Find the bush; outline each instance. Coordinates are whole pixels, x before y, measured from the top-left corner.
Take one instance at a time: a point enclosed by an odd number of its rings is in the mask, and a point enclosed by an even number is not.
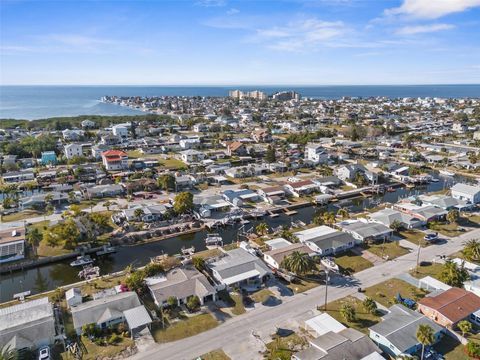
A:
[[[200,306],[200,301],[198,297],[196,296],[192,296],[188,298],[186,305],[189,310],[193,312],[194,311],[198,310]]]
[[[477,342],[468,341],[468,342],[465,349],[467,354],[471,357],[478,359],[480,358],[480,344],[476,343]]]
[[[115,334],[113,334],[108,338],[107,342],[109,345],[113,345],[118,343],[122,341],[122,339],[119,335]]]
[[[153,276],[164,271],[163,265],[154,263],[149,263],[149,264],[145,266],[144,271],[146,276],[148,277]]]

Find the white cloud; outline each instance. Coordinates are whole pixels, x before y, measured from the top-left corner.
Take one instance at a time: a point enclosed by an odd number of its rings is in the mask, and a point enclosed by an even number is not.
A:
[[[400,7],[385,10],[385,15],[404,15],[416,18],[435,19],[449,14],[461,12],[474,7],[480,6],[480,0],[404,0]]]
[[[263,29],[257,29],[254,37],[254,41],[267,43],[268,47],[276,50],[293,51],[302,51],[308,48],[315,47],[322,44],[327,45],[328,42],[340,38],[349,31],[342,21],[324,21],[314,18],[292,22],[282,27],[275,27]]]
[[[455,28],[455,26],[451,24],[429,24],[429,25],[407,26],[401,28],[396,31],[396,34],[403,35],[412,35],[424,33],[430,33],[440,31],[449,30]]]
[[[230,9],[226,12],[228,16],[229,15],[234,15],[239,13],[241,11],[235,8],[232,8]]]

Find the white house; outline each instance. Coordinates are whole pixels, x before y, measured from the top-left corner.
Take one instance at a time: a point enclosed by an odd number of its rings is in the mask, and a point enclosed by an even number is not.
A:
[[[82,303],[83,301],[81,291],[79,288],[71,288],[65,292],[66,303],[67,303],[68,308],[75,306]]]
[[[127,124],[118,124],[111,127],[114,136],[125,139],[126,138],[128,137],[128,133],[129,127]]]
[[[463,200],[467,201],[473,204],[477,204],[480,203],[480,186],[471,185],[460,183],[456,183],[451,189],[451,196],[456,199]]]
[[[205,159],[205,154],[199,151],[193,149],[189,149],[180,152],[181,158],[182,161],[188,164],[197,163]]]
[[[106,169],[110,171],[111,170],[115,171],[116,170],[122,170],[128,168],[128,156],[125,152],[118,150],[108,150],[104,152],[103,151],[102,155],[102,162]]]
[[[314,163],[315,164],[326,163],[328,160],[328,154],[326,150],[319,144],[307,144],[305,148],[305,159]]]
[[[71,159],[74,157],[82,156],[83,154],[83,148],[81,144],[71,143],[66,145],[65,144],[64,149],[65,156],[67,159]]]

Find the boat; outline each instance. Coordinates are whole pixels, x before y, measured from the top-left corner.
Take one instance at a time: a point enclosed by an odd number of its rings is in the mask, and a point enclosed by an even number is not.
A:
[[[88,280],[99,276],[100,272],[100,268],[98,266],[92,267],[90,264],[89,266],[85,266],[78,274],[78,275],[80,278]]]
[[[439,179],[435,178],[432,177],[430,180],[430,182],[436,182],[434,183],[441,181]]]
[[[396,190],[392,187],[388,187],[387,190],[387,192],[395,192]]]
[[[291,223],[293,229],[294,228],[300,228],[306,226],[306,224],[302,221],[300,220],[296,220]]]
[[[321,263],[327,270],[332,271],[339,271],[339,269],[338,265],[334,262],[333,258],[329,257],[325,257],[320,260]]]
[[[104,245],[102,248],[102,250],[97,251],[96,254],[98,256],[106,255],[117,252],[115,247],[108,244],[109,245]]]
[[[194,254],[195,252],[195,247],[193,246],[189,248],[182,247],[181,249],[181,253],[184,255],[186,255],[190,256]]]
[[[439,170],[439,172],[440,174],[445,176],[449,176],[451,177],[455,175],[455,173],[453,172],[451,172],[447,170]]]
[[[207,248],[209,249],[218,247],[223,245],[223,240],[221,236],[217,233],[209,233],[205,239],[205,243]]]
[[[83,266],[94,263],[93,262],[93,259],[88,255],[84,255],[82,256],[78,256],[76,260],[70,263],[70,266],[74,267],[79,266]]]

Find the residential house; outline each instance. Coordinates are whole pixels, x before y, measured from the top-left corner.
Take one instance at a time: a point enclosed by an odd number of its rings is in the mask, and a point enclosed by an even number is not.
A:
[[[73,129],[66,129],[62,131],[62,133],[63,139],[69,141],[77,141],[84,137],[84,132],[83,130]]]
[[[342,231],[352,235],[354,239],[355,239],[361,242],[374,242],[390,240],[393,234],[393,230],[386,226],[382,224],[375,222],[369,222],[358,220],[352,220],[350,221],[344,221],[336,224]]]
[[[115,326],[125,321],[124,312],[135,307],[141,306],[137,293],[130,291],[112,294],[108,293],[104,296],[99,297],[94,300],[88,301],[71,307],[73,326],[77,334],[81,335],[83,331],[82,326],[90,324],[94,324],[101,329],[105,329],[111,326]]]
[[[83,301],[83,297],[80,288],[74,288],[76,287],[68,289],[65,293],[65,297],[68,309],[69,307],[75,306],[82,303]]]
[[[229,208],[233,205],[226,201],[222,195],[215,194],[213,195],[194,195],[194,201],[193,199],[195,205],[198,209],[200,216],[205,217],[210,217],[212,214],[212,212],[221,211]]]
[[[454,199],[464,200],[472,204],[476,204],[480,203],[480,186],[464,184],[462,183],[456,183],[451,189],[451,195]]]
[[[24,170],[20,171],[10,172],[3,174],[2,178],[5,183],[14,183],[34,180],[35,178],[34,172],[32,170],[28,169],[29,170]]]
[[[261,259],[241,248],[238,248],[233,250],[227,251],[220,258],[213,262],[207,265],[211,269],[213,277],[220,283],[229,288],[241,287],[249,289],[256,289],[262,287],[266,280],[272,276],[272,273]]]
[[[421,350],[422,346],[416,338],[416,333],[419,325],[428,325],[433,329],[434,335],[434,344],[442,337],[442,327],[438,325],[427,317],[416,311],[409,309],[402,305],[396,304],[389,308],[389,312],[382,317],[382,321],[369,328],[369,336],[380,348],[388,354],[395,357],[403,354],[408,355],[412,355]]]
[[[12,228],[0,231],[0,264],[7,262],[23,259],[25,255],[25,227],[19,227],[17,228]]]
[[[325,225],[320,226],[293,233],[298,238],[300,242],[305,244],[314,251],[323,256],[328,256],[340,253],[351,248],[355,245],[356,241],[351,235],[334,229]]]
[[[54,313],[53,306],[46,297],[41,298],[6,307],[0,309],[0,350],[5,349],[17,350],[21,354],[25,351],[34,351],[40,347],[44,346],[53,345],[56,340],[61,340],[62,335],[57,331]]]
[[[57,157],[54,151],[45,151],[41,153],[41,157],[40,162],[42,165],[55,165],[57,162]]]
[[[202,305],[206,302],[216,300],[216,289],[208,280],[205,276],[193,267],[178,267],[169,271],[164,275],[146,279],[147,286],[154,301],[157,306],[162,307],[168,305],[168,299],[173,297],[177,300],[178,306],[187,303],[188,299],[193,296],[197,296]]]
[[[328,162],[328,152],[323,148],[321,144],[314,144],[310,143],[312,144],[307,144],[305,148],[305,160],[309,161],[316,165],[319,164],[324,164]]]
[[[102,162],[105,167],[108,171],[112,171],[123,170],[128,168],[128,156],[125,152],[118,150],[108,150],[103,152],[101,156],[102,156]]]
[[[121,211],[121,216],[128,221],[133,221],[140,220],[143,222],[151,222],[158,221],[162,220],[165,216],[172,208],[172,204],[139,204],[128,208]],[[139,220],[136,215],[138,209],[142,210],[142,214]]]
[[[123,194],[125,190],[122,185],[118,184],[109,184],[107,185],[98,185],[91,187],[89,187],[84,190],[86,197],[90,199],[93,198],[98,198],[113,197],[118,196]]]
[[[196,148],[200,147],[201,143],[200,138],[196,137],[195,138],[191,138],[181,139],[179,142],[179,144],[180,148],[185,149],[189,149]]]
[[[47,204],[46,197],[48,194],[51,198],[50,203],[57,206],[68,202],[68,194],[62,192],[56,191],[50,191],[52,192],[36,194],[28,197],[20,198],[20,206],[22,209],[35,208],[45,207]]]
[[[346,328],[338,332],[330,331],[316,338],[309,340],[310,347],[304,350],[292,354],[292,360],[338,360],[342,359],[369,360],[379,360],[384,359],[380,354],[381,352],[377,346],[370,340],[368,336],[352,328]]]
[[[111,127],[112,133],[115,137],[122,139],[127,139],[129,134],[129,129],[131,126],[131,124],[118,124]]]
[[[268,173],[269,171],[267,164],[252,164],[252,165],[233,167],[224,169],[225,175],[234,178],[241,178],[257,176]]]
[[[71,143],[64,146],[64,150],[65,156],[67,159],[71,159],[75,157],[83,156],[83,148],[82,144],[72,143]]]
[[[448,212],[442,209],[435,206],[431,206],[427,205],[426,206],[422,206],[407,202],[400,202],[393,205],[393,208],[412,216],[420,220],[425,224],[426,224],[432,221],[439,221],[444,220]]]
[[[294,252],[306,253],[311,256],[316,255],[316,252],[311,249],[303,243],[295,243],[288,246],[283,247],[273,250],[268,251],[263,254],[265,262],[272,268],[276,269],[280,269],[283,260],[288,256]]]
[[[87,120],[83,120],[81,123],[82,128],[88,129],[92,129],[96,127],[96,123],[93,121],[86,119]]]
[[[461,288],[453,287],[436,295],[426,297],[418,301],[418,311],[442,326],[452,329],[459,322],[463,320],[475,320],[470,316],[480,310],[480,297],[471,292]]]
[[[187,164],[198,163],[205,159],[205,154],[202,152],[196,150],[190,149],[188,150],[182,151],[179,153],[181,157],[181,160]]]
[[[304,195],[307,195],[319,190],[319,186],[317,184],[310,180],[303,180],[301,181],[289,182],[284,185],[285,190],[287,193],[296,197],[300,197]]]
[[[253,190],[247,189],[237,189],[239,190],[228,189],[223,192],[223,197],[226,201],[235,206],[242,206],[244,201],[258,201],[259,197],[258,193],[254,192]]]
[[[258,189],[257,192],[264,201],[271,204],[275,204],[284,199],[285,197],[285,191],[283,187],[279,185],[275,186],[274,186],[262,188]]]
[[[359,164],[346,164],[348,165],[343,165],[336,169],[335,173],[337,177],[344,181],[350,182],[354,181],[356,177],[360,172],[372,186],[378,182],[378,175],[375,173],[366,169],[363,165]]]
[[[234,141],[227,144],[227,155],[230,156],[244,156],[248,154],[247,148],[246,148],[245,144],[242,143],[237,141]]]
[[[386,208],[373,213],[368,216],[370,220],[374,221],[389,227],[395,222],[398,222],[403,228],[408,229],[419,228],[425,224],[421,220],[410,215],[394,209],[390,208]]]
[[[258,130],[254,130],[251,135],[253,140],[258,143],[264,143],[272,141],[272,137],[270,131],[267,129],[256,129]]]
[[[420,195],[418,198],[421,200],[423,205],[428,205],[437,207],[443,209],[447,211],[454,209],[461,211],[464,211],[470,209],[474,206],[472,202],[468,202],[465,200],[458,199],[451,196],[443,195]]]

